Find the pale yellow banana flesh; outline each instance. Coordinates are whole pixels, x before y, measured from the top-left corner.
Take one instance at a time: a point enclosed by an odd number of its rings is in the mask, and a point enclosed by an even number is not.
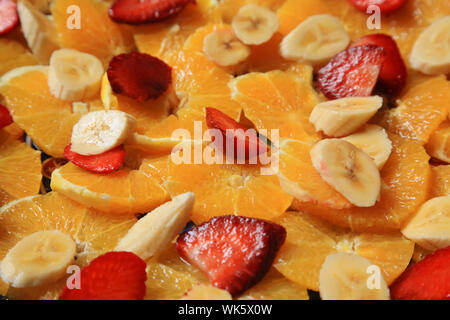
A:
[[[233,34],[231,30],[216,30],[209,34],[204,39],[203,50],[208,59],[223,67],[228,67],[237,65],[245,61],[250,56],[250,49],[244,44]]]
[[[200,285],[195,286],[184,295],[180,300],[232,300],[231,295],[225,290],[214,287],[211,285],[200,284]]]

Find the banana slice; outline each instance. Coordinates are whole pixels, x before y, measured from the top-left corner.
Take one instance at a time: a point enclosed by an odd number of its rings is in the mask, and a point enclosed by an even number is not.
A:
[[[424,203],[417,213],[402,230],[401,230],[404,236],[412,240],[424,248],[432,251],[449,246],[450,246],[450,196],[443,196],[434,198]]]
[[[76,245],[70,236],[58,231],[40,231],[27,236],[10,249],[0,265],[0,274],[3,281],[16,288],[32,287],[52,283],[64,277],[67,268],[74,260],[76,253]]]
[[[338,18],[328,14],[324,14],[310,17],[300,24],[282,39],[280,50],[283,57],[289,60],[298,60],[310,63],[314,65],[321,65],[325,63],[348,46],[350,38],[344,27]]]
[[[333,187],[355,206],[362,207],[370,207],[374,205],[378,199],[380,191],[381,181],[379,171],[374,162],[367,154],[347,141],[340,139],[325,139],[315,144],[311,149],[310,154],[313,165],[320,174],[323,180]]]
[[[442,18],[436,21],[423,31],[414,44],[410,57],[411,67],[425,74],[433,75],[448,74],[450,73],[450,15]]]
[[[124,112],[116,110],[101,110],[90,112],[82,116],[73,128],[71,137],[72,151],[84,155],[91,155],[100,154],[121,145],[134,131],[136,124],[136,119],[132,116]]]
[[[313,109],[309,120],[315,127],[317,131],[321,131],[326,135],[330,137],[339,137],[346,136],[355,132],[364,126],[364,124],[383,106],[383,99],[378,96],[373,96],[371,97],[351,97],[328,101],[319,104]]]
[[[381,170],[387,161],[392,151],[392,143],[387,134],[384,128],[376,125],[371,124],[367,124],[362,130],[356,133],[341,139],[349,142],[363,151],[371,157],[375,163],[379,170]]]
[[[58,49],[59,47],[56,37],[56,31],[51,20],[30,3],[28,0],[20,0],[17,5],[17,9],[21,24],[22,31],[28,45],[32,52],[42,64],[48,64],[52,52]]]
[[[48,85],[51,93],[56,97],[63,100],[74,101],[90,98],[97,94],[100,90],[101,80],[104,71],[101,61],[93,55],[85,53],[72,49],[61,49],[54,52],[50,59],[50,63],[48,79]]]
[[[190,214],[193,207],[195,198],[193,192],[189,192],[177,196],[168,202],[155,209],[137,222],[119,242],[115,250],[118,251],[131,251],[140,257],[145,260],[151,257],[160,250],[165,248],[183,229],[190,219]]]
[[[232,296],[228,292],[228,291],[217,288],[211,285],[200,284],[195,286],[184,295],[180,300],[232,300]]]
[[[240,8],[237,14],[232,21],[232,28],[235,34],[244,44],[251,45],[259,45],[270,40],[279,27],[279,21],[276,13],[268,9],[255,4],[249,4]]]
[[[321,268],[319,277],[320,295],[323,300],[390,300],[390,293],[387,284],[381,273],[376,273],[379,268],[365,258],[351,253],[334,253],[327,256]]]
[[[231,30],[216,30],[207,35],[204,39],[203,50],[207,58],[220,66],[225,67],[235,66],[244,61],[250,56],[250,49],[245,45],[235,36]]]

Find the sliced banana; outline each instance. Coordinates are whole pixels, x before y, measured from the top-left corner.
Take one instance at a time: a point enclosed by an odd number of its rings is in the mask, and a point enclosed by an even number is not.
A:
[[[0,274],[3,281],[16,288],[32,287],[52,283],[64,277],[67,268],[74,260],[76,253],[76,245],[70,236],[58,231],[40,231],[27,236],[10,249],[0,265]]]
[[[401,230],[404,236],[412,240],[424,248],[432,251],[449,246],[450,246],[450,196],[435,197],[423,204],[416,214],[402,230]]]
[[[232,296],[228,292],[228,291],[217,288],[211,285],[200,284],[195,286],[184,295],[180,300],[232,300]]]
[[[235,36],[231,30],[227,30],[216,30],[207,35],[204,39],[203,50],[208,59],[221,66],[226,67],[238,65],[246,60],[250,54],[250,49]]]
[[[436,21],[423,31],[414,44],[410,57],[411,67],[425,74],[433,75],[446,74],[450,74],[450,14]]]
[[[96,57],[92,55],[72,49],[62,49],[54,51],[50,59],[50,63],[48,79],[48,84],[51,94],[62,100],[75,101],[91,98],[99,92],[101,83],[101,79],[104,72],[102,62]]]
[[[321,65],[325,63],[348,46],[350,38],[343,25],[337,17],[326,14],[316,15],[310,17],[300,24],[282,39],[280,50],[283,57],[289,60],[298,60],[310,63],[314,65]]]
[[[101,110],[90,112],[82,116],[73,128],[71,139],[71,150],[82,155],[91,155],[100,154],[121,145],[133,132],[136,126],[136,119],[132,116],[124,112],[116,110]]]
[[[388,287],[378,267],[365,258],[351,253],[332,253],[326,257],[321,269],[319,277],[320,295],[323,300],[390,300],[390,293]]]
[[[57,34],[53,24],[51,20],[41,12],[27,0],[18,0],[17,9],[21,24],[22,31],[28,45],[32,52],[42,64],[48,64],[51,55],[53,51],[57,50],[59,46],[55,35]]]
[[[349,142],[357,147],[363,151],[371,157],[375,163],[379,170],[381,170],[389,158],[392,151],[392,143],[387,134],[384,128],[377,125],[367,124],[358,132],[349,136],[342,138],[344,140]]]
[[[320,141],[313,146],[310,152],[313,165],[319,173],[324,181],[328,183],[354,205],[360,207],[370,207],[374,205],[379,197],[381,182],[379,171],[374,162],[367,154],[347,141],[340,139],[326,139]]]
[[[354,97],[338,99],[324,102],[316,105],[311,114],[309,121],[314,125],[316,130],[322,132],[329,137],[339,137],[346,136],[355,132],[362,128],[370,118],[374,116],[377,111],[383,106],[383,99],[378,96],[373,96],[371,97]]]
[[[232,27],[235,34],[244,44],[251,45],[259,45],[270,40],[279,27],[279,21],[276,13],[268,9],[255,4],[249,4],[240,8],[237,14],[232,21]]]
[[[168,202],[155,209],[137,222],[119,242],[115,250],[118,251],[131,251],[140,257],[145,260],[151,257],[160,250],[167,246],[183,229],[190,219],[190,214],[193,207],[195,198],[193,192],[189,192],[177,196]]]

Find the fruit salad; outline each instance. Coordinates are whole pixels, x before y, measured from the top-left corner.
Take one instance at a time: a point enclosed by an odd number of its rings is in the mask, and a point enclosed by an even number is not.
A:
[[[0,295],[7,299],[112,300],[310,300],[450,300],[450,1],[444,0],[0,0]]]

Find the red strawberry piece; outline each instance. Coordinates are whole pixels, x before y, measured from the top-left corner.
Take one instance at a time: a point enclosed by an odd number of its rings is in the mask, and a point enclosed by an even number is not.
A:
[[[133,253],[129,252],[109,252],[92,260],[89,265],[83,268],[80,275],[80,288],[69,289],[66,285],[58,300],[142,300],[146,292],[146,288],[145,283],[147,278],[146,271],[146,262]]]
[[[17,11],[17,7],[16,3],[12,0],[0,0],[0,35],[6,34],[10,31],[19,23],[19,19]]]
[[[425,257],[425,259],[410,267],[392,284],[390,289],[392,299],[397,300],[450,300],[450,246],[439,250]]]
[[[150,99],[155,99],[162,95],[168,88],[172,80],[171,67],[161,60],[145,53],[132,52],[115,56],[110,62],[107,72],[110,84],[114,92],[128,96],[140,102]]]
[[[268,151],[268,147],[258,136],[257,132],[254,130],[250,130],[219,110],[214,108],[206,108],[206,120],[207,124],[210,129],[219,129],[222,135],[223,147],[224,152],[226,152],[226,146],[234,145],[234,157],[239,157],[239,155],[245,155],[245,160]],[[243,147],[245,150],[238,150]]]
[[[13,120],[10,114],[8,109],[4,106],[0,104],[0,129],[9,125],[13,122]]]
[[[325,66],[318,71],[318,80],[317,84],[319,88],[328,99],[337,99],[347,97],[361,97],[370,96],[377,81],[382,66],[385,60],[385,53],[383,48],[375,45],[366,45],[348,49],[338,54]]]
[[[71,143],[64,149],[64,155],[66,159],[70,161],[77,166],[92,172],[99,173],[109,173],[114,171],[120,168],[124,160],[126,152],[123,146],[119,146],[113,149],[97,155],[81,155],[72,151],[71,148]]]
[[[206,273],[209,279],[214,286],[227,291],[234,296],[243,292],[261,280],[271,266],[278,250],[285,240],[286,232],[282,226],[274,223],[254,218],[227,215],[213,218],[208,221],[182,233],[177,240],[177,248],[180,255]]]
[[[386,14],[392,13],[396,11],[401,7],[408,1],[406,0],[350,0],[351,3],[360,10],[366,13],[367,13],[367,10],[370,5],[375,5],[379,7],[381,12],[381,13]]]
[[[384,91],[394,95],[399,93],[405,86],[407,75],[407,69],[396,43],[391,36],[383,34],[372,34],[355,41],[351,46],[352,47],[367,45],[376,45],[384,48],[386,58],[379,75],[379,84]]]
[[[196,0],[115,0],[109,10],[109,14],[110,18],[117,22],[132,24],[140,24],[160,21],[175,15],[184,9],[185,6],[189,3],[196,3]]]

